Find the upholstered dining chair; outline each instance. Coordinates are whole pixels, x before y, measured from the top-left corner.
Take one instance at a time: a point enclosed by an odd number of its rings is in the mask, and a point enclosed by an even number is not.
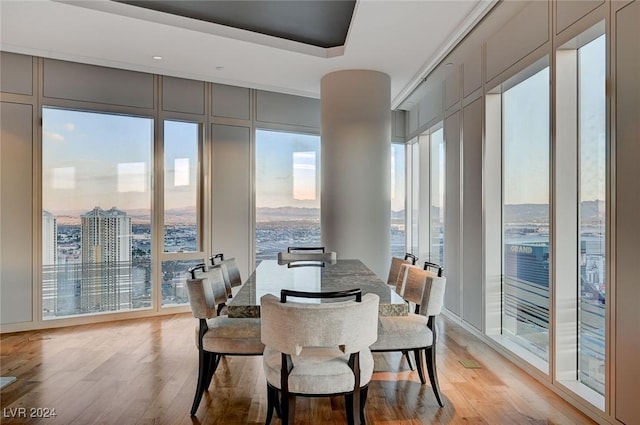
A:
[[[379,296],[374,294],[361,295],[360,289],[327,293],[316,293],[282,290],[280,299],[268,293],[261,298],[261,334],[265,349],[263,360],[264,371],[267,382],[267,394],[268,400],[266,424],[270,423],[280,393],[282,424],[294,424],[296,396],[316,397],[345,395],[346,415],[349,424],[363,424],[367,390],[373,371],[373,358],[368,347],[376,341]],[[291,296],[307,298],[331,299],[330,302],[311,303],[290,301]],[[354,296],[356,300],[334,301],[337,299]]]
[[[291,253],[300,252],[317,252],[324,253],[325,251],[325,247],[323,246],[291,246],[287,247],[287,252]]]
[[[224,254],[220,253],[210,257],[211,267],[221,267],[223,272],[223,276],[228,289],[228,294],[230,298],[236,294],[243,282],[238,265],[235,258],[224,258]]]
[[[232,292],[232,289],[228,280],[224,276],[225,272],[222,268],[220,263],[209,267],[204,263],[200,263],[188,268],[187,271],[192,279],[198,278],[208,278],[211,282],[215,282],[222,273],[225,290],[225,294],[218,294],[214,300],[216,305],[218,315],[225,314],[226,303]]]
[[[434,273],[436,273],[438,277],[442,277],[444,269],[441,265],[432,262],[426,261],[425,262],[423,268],[425,270],[434,270]]]
[[[190,414],[195,415],[203,395],[210,385],[213,376],[223,355],[262,355],[264,348],[260,336],[260,318],[231,318],[224,316],[218,316],[217,304],[227,299],[226,290],[221,268],[212,268],[208,272],[206,277],[187,278],[187,285],[191,309],[193,314],[199,321],[196,331],[196,345],[199,355],[198,377],[196,391]]]
[[[426,383],[423,371],[423,364],[425,360],[431,385],[439,405],[443,406],[437,377],[436,362],[436,345],[437,339],[435,319],[440,313],[443,305],[446,282],[446,278],[437,276],[432,272],[423,270],[418,267],[407,267],[403,293],[403,298],[411,304],[415,304],[415,312],[411,312],[406,316],[383,316],[379,318],[378,339],[371,347],[371,351],[376,352],[401,351],[413,351],[415,357],[416,367],[422,384]]]
[[[323,261],[334,262],[337,260],[337,256],[336,252],[330,251],[332,252],[279,252],[277,257],[279,263],[284,263],[292,261]]]
[[[416,265],[415,264],[418,259],[416,256],[410,253],[405,253],[404,259],[397,257],[392,257],[387,283],[388,284],[395,287],[400,277],[401,266],[404,264]]]

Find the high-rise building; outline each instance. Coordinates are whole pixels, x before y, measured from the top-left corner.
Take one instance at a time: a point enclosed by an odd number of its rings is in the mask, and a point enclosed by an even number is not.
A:
[[[93,210],[81,215],[81,238],[82,280],[80,290],[80,308],[82,312],[117,310],[131,308],[132,233],[131,218],[124,212],[114,207],[106,211],[96,206]]]
[[[50,212],[43,210],[42,215],[42,265],[55,265],[57,262],[57,220]]]
[[[57,220],[50,212],[43,210],[42,215],[42,254],[43,276],[42,296],[43,302],[43,311],[47,312],[51,312],[56,310],[57,295],[58,291],[57,284],[56,266],[57,262]]]

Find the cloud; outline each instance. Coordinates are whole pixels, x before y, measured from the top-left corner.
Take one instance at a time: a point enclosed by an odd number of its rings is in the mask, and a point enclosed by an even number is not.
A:
[[[75,124],[71,123],[68,123],[64,124],[64,127],[67,131],[72,132],[75,130]]]
[[[44,138],[50,141],[55,142],[64,142],[65,140],[64,136],[58,133],[56,133],[48,131],[44,131],[43,134]]]

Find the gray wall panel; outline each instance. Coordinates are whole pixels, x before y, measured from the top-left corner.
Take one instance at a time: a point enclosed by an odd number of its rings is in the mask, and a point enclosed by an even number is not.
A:
[[[257,91],[256,117],[256,121],[264,122],[316,128],[320,129],[320,100],[272,92],[262,91]]]
[[[531,3],[502,27],[498,32],[488,39],[486,46],[487,83],[495,77],[548,41],[549,37],[549,22],[548,13],[549,3],[545,1],[532,1]]]
[[[248,278],[249,274],[251,221],[252,213],[250,200],[252,195],[250,181],[251,157],[250,142],[251,128],[223,125],[212,125],[213,151],[212,156],[213,182],[213,229],[212,236],[213,252],[223,252],[225,256],[237,258],[238,263],[243,279]]]
[[[477,47],[466,59],[463,64],[463,97],[466,97],[482,87],[482,50]]]
[[[0,324],[27,322],[33,320],[32,303],[32,248],[32,194],[33,172],[32,165],[33,143],[33,113],[31,105],[2,102],[0,106],[1,137],[0,152],[0,232],[2,236],[0,242]]]
[[[114,105],[118,105],[150,109],[154,107],[154,76],[150,74],[97,66],[48,59],[44,59],[44,97],[83,101]]]
[[[0,91],[10,93],[29,95],[33,95],[33,58],[29,56],[5,52],[0,52]]]
[[[447,309],[456,314],[460,315],[460,293],[461,289],[460,276],[461,262],[460,256],[461,252],[460,245],[460,131],[460,112],[457,112],[444,120],[445,158],[445,265],[445,274],[447,278],[447,285],[445,295],[445,305]]]
[[[455,105],[460,99],[460,67],[453,67],[450,74],[447,77],[445,81],[444,94],[444,110],[448,109]]]
[[[163,76],[162,79],[162,110],[203,115],[205,112],[205,82],[192,80]]]
[[[640,263],[638,259],[638,241],[640,241],[640,191],[638,183],[638,165],[640,158],[640,61],[640,2],[636,1],[615,13],[616,25],[616,100],[614,121],[616,128],[616,223],[615,269],[616,273],[616,321],[615,377],[616,393],[615,406],[616,418],[626,424],[640,424],[640,405],[637,400],[637,390],[640,379],[640,363],[638,359],[640,351],[640,309],[638,308],[640,300]]]
[[[427,93],[421,100],[419,106],[419,120],[418,127],[421,128],[426,125],[429,124],[442,115],[443,111],[443,84],[437,84],[434,88]]]
[[[482,176],[482,123],[483,117],[482,100],[478,99],[464,108],[463,113],[463,218],[463,272],[462,276],[463,312],[463,319],[479,330],[482,330],[483,304],[483,287],[482,282],[483,271],[482,211]]]
[[[250,89],[241,87],[217,84],[212,84],[212,115],[218,117],[230,118],[246,120],[250,119]]]
[[[391,123],[392,127],[391,136],[391,141],[397,143],[403,143],[406,139],[405,127],[406,119],[406,112],[401,110],[391,111]]]
[[[408,111],[408,118],[407,122],[408,128],[408,132],[407,136],[409,136],[414,135],[416,131],[417,133],[418,128],[419,112],[419,104],[418,104]]]
[[[602,0],[590,0],[568,1],[556,1],[556,34],[558,34],[599,6],[605,2]]]

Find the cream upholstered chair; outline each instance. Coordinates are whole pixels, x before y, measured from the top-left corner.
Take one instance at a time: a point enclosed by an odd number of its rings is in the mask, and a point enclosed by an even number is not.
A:
[[[401,267],[404,264],[415,265],[418,258],[414,255],[409,253],[405,253],[404,259],[397,257],[393,257],[391,263],[387,283],[388,284],[395,287],[398,281],[402,276],[400,275]]]
[[[224,254],[220,253],[210,257],[211,267],[221,267],[223,272],[223,276],[228,289],[228,294],[230,298],[235,295],[243,283],[238,265],[235,258],[224,258]]]
[[[263,363],[267,386],[268,403],[266,425],[270,423],[274,409],[278,404],[278,392],[281,396],[281,415],[283,424],[294,424],[295,396],[335,396],[344,394],[348,423],[364,424],[364,408],[368,387],[373,371],[373,359],[369,347],[377,338],[377,322],[379,298],[376,294],[361,295],[360,290],[343,291],[331,293],[312,293],[282,290],[281,299],[267,293],[261,299],[261,334],[265,348]],[[318,303],[287,301],[288,296],[311,298],[340,298],[355,295],[357,300],[324,302]]]
[[[325,247],[323,246],[291,246],[287,248],[287,252],[290,253],[304,253],[317,252],[324,253],[325,251]]]
[[[283,264],[293,261],[303,261],[334,262],[337,260],[337,256],[336,252],[330,251],[332,252],[278,252],[278,263]]]
[[[224,270],[222,270],[220,264],[208,267],[204,262],[188,268],[187,271],[190,275],[192,279],[198,278],[208,278],[211,282],[216,281],[220,274],[222,273],[225,290],[225,295],[220,294],[216,297],[215,302],[217,309],[217,315],[226,314],[225,311],[226,303],[229,297],[232,292],[232,288],[228,282],[224,277]],[[214,270],[215,269],[221,269],[219,270]]]
[[[425,270],[434,270],[438,277],[442,277],[444,271],[443,267],[438,264],[432,262],[426,261],[425,262],[423,268]]]
[[[388,316],[379,318],[378,339],[371,347],[371,351],[375,352],[398,351],[413,351],[421,383],[425,384],[423,369],[425,359],[431,385],[439,405],[443,406],[437,378],[436,363],[436,344],[437,340],[435,318],[441,311],[443,305],[446,282],[446,277],[439,277],[432,272],[423,270],[418,267],[407,267],[402,297],[411,304],[416,304],[415,313],[410,313],[406,316]]]
[[[199,321],[196,331],[196,343],[199,353],[199,366],[197,387],[190,415],[195,415],[203,395],[208,388],[222,355],[261,355],[264,349],[260,336],[260,319],[240,318],[229,318],[225,316],[218,316],[217,304],[227,299],[226,290],[221,267],[208,270],[207,277],[187,278],[187,285],[190,303],[193,314]]]

